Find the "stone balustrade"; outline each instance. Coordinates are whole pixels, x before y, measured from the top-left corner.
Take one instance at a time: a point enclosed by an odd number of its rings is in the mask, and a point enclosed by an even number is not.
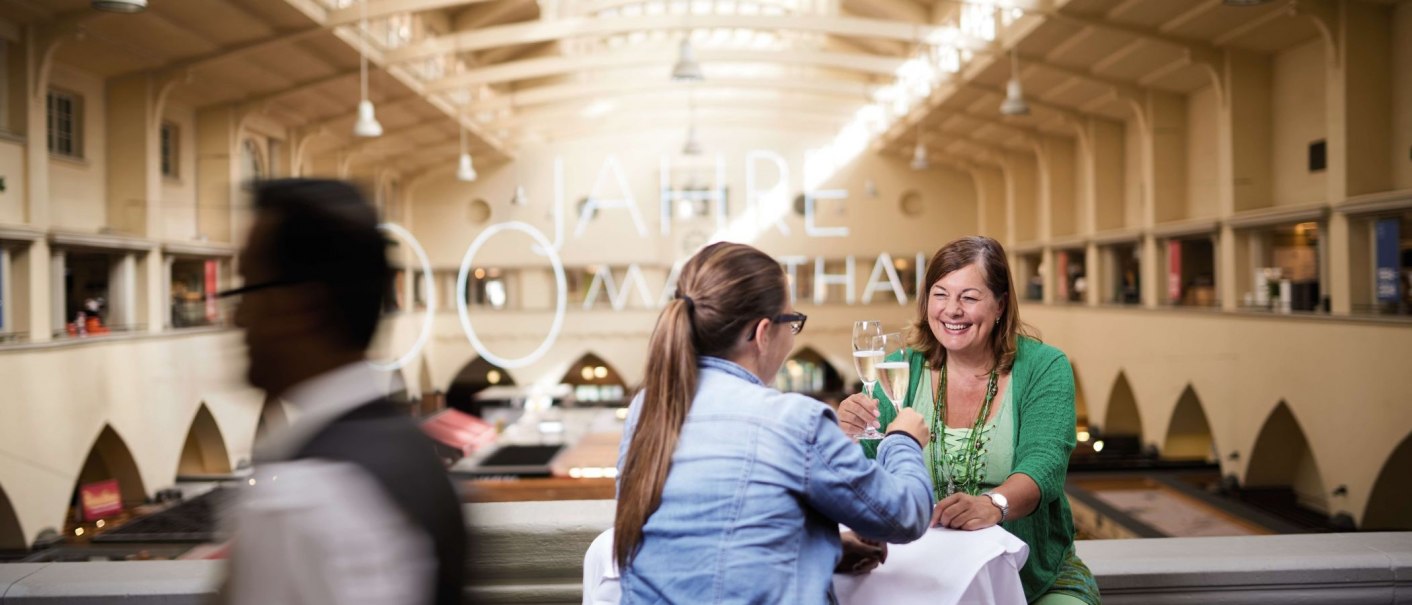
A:
[[[1269,604],[1308,603],[1371,604],[1412,603],[1412,532],[1287,535],[1258,537],[1160,538],[1079,542],[1078,551],[1097,576],[1106,603],[1158,605],[1183,603]],[[474,583],[466,589],[480,603],[580,603],[583,553],[593,538],[612,523],[613,502],[608,500],[472,504],[467,507],[474,537]],[[141,562],[47,563],[0,565],[0,605],[85,605],[110,604],[195,605],[207,603],[221,577],[220,561],[151,561]]]

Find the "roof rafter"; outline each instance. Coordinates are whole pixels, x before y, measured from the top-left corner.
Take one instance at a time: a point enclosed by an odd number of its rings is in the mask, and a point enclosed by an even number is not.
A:
[[[491,1],[493,0],[364,0],[364,2],[329,12],[325,25],[330,27],[355,23],[361,20],[363,7],[361,4],[366,3],[366,15],[368,19],[376,19],[404,13],[414,13],[449,8],[454,8]]]
[[[244,57],[256,53],[301,41],[325,32],[324,28],[318,27],[307,28],[278,32],[272,35],[246,42],[225,47],[203,54],[172,62],[154,69],[144,68],[138,72],[150,71],[161,74],[175,74],[209,67],[214,64]]]
[[[605,69],[656,64],[670,65],[674,56],[636,51],[626,51],[574,57],[548,57],[523,60],[474,69],[426,83],[426,92],[446,92],[470,88],[481,85],[561,75],[599,69]],[[702,61],[714,63],[751,62],[815,66],[891,77],[903,63],[902,59],[889,58],[853,53],[790,50],[780,51],[746,50],[715,50],[698,52]]]
[[[275,101],[282,98],[314,90],[327,84],[341,81],[349,78],[356,77],[360,74],[359,70],[355,69],[335,73],[327,76],[298,82],[284,88],[266,92],[249,98],[239,100],[238,102],[247,106],[252,107]]]
[[[722,99],[704,98],[698,95],[694,101],[695,111],[698,116],[710,115],[718,111],[749,111],[753,110],[770,111],[784,110],[825,116],[843,122],[858,108],[859,103],[848,103],[815,98],[811,100],[782,100],[767,103],[752,99]],[[601,115],[608,116],[618,115],[625,111],[637,116],[650,116],[655,118],[665,113],[672,113],[689,105],[686,96],[665,100],[661,94],[639,96],[628,102],[606,108]],[[525,123],[561,119],[584,119],[584,108],[556,106],[536,111],[519,113],[507,119],[488,122],[487,127],[508,127],[513,128]]]
[[[664,79],[647,83],[639,79],[625,78],[612,80],[544,86],[513,92],[467,105],[467,113],[525,107],[567,101],[580,101],[584,99],[635,95],[650,91],[682,88],[681,83]],[[849,82],[834,80],[743,78],[713,78],[691,85],[697,91],[732,90],[764,90],[805,93],[821,96],[849,98],[865,102],[875,86],[864,82]]]
[[[590,124],[581,119],[566,122],[548,123],[542,125],[549,134],[527,135],[527,128],[515,134],[522,143],[527,139],[548,140],[569,139],[589,135],[611,133],[615,131],[630,131],[684,129],[688,117],[684,111],[680,114],[663,116],[645,129],[642,119],[630,117],[616,118]],[[755,129],[793,130],[819,134],[821,128],[839,128],[845,120],[786,112],[778,112],[743,114],[731,111],[731,114],[717,118],[709,116],[705,119],[697,115],[697,128],[725,129],[739,127]]]
[[[885,39],[908,42],[931,41],[941,44],[950,44],[975,52],[993,52],[996,44],[965,35],[953,28],[898,21],[836,16],[801,15],[653,15],[655,16],[606,18],[576,17],[520,23],[470,30],[428,39],[387,53],[386,60],[395,63],[427,58],[450,53],[482,50],[504,46],[558,40],[584,36],[603,36],[641,31],[684,29],[741,29],[798,31],[830,35]]]

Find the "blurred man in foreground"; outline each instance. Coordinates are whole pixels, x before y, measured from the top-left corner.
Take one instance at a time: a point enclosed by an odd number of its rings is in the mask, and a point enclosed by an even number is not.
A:
[[[298,407],[301,413],[294,424],[259,447],[255,474],[232,516],[234,535],[225,601],[239,605],[353,603],[460,603],[467,540],[459,500],[428,439],[387,401],[376,372],[364,358],[376,330],[390,270],[375,210],[352,185],[343,182],[294,179],[261,184],[255,195],[256,218],[238,264],[245,286],[224,294],[241,296],[234,320],[245,331],[251,384]]]

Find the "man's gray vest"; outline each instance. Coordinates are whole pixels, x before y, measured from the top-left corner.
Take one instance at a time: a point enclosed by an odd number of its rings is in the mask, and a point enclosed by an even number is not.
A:
[[[432,539],[438,563],[434,602],[438,605],[462,604],[467,550],[467,533],[460,502],[442,463],[436,455],[431,441],[406,415],[401,413],[387,400],[378,400],[358,407],[333,422],[309,441],[295,457],[324,459],[355,464],[371,475],[413,525],[420,528]]]

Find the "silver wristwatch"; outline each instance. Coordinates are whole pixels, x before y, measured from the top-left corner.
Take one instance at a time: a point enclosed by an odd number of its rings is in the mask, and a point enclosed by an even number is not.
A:
[[[1000,522],[1004,522],[1008,516],[1008,501],[1004,495],[993,491],[987,491],[981,495],[988,497],[995,506],[1000,510],[1001,514]]]

